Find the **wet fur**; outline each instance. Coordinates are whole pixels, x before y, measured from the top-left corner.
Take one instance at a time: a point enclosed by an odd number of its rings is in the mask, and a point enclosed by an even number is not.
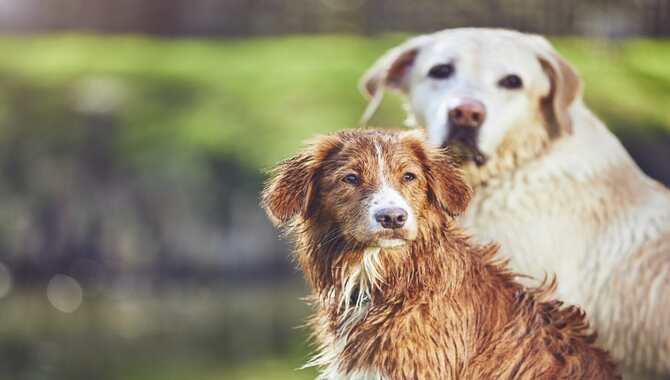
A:
[[[455,223],[452,217],[464,211],[470,197],[470,191],[444,151],[428,148],[416,134],[362,130],[343,132],[317,140],[299,155],[278,165],[263,194],[263,204],[271,218],[294,238],[296,258],[313,291],[311,299],[316,311],[310,323],[320,348],[310,364],[321,367],[321,379],[615,379],[616,372],[606,353],[593,345],[596,336],[590,332],[583,313],[576,307],[566,307],[548,297],[555,285],[527,288],[519,284],[503,262],[495,261],[496,245],[476,245]],[[415,211],[419,228],[415,239],[398,248],[371,248],[356,238],[357,218],[364,206],[364,188],[355,193],[336,184],[338,168],[356,161],[360,170],[367,169],[371,187],[380,180],[374,178],[374,146],[380,146],[392,178],[397,177],[408,161],[421,171],[417,183],[410,186],[397,186]]]

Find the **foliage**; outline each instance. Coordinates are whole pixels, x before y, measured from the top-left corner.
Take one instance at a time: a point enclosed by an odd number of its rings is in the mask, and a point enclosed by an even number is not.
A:
[[[209,40],[165,40],[140,37],[96,37],[76,35],[62,35],[55,37],[3,37],[0,41],[0,50],[8,52],[0,63],[0,70],[38,84],[44,88],[62,88],[73,107],[85,96],[87,83],[95,90],[95,83],[107,84],[114,96],[127,129],[124,133],[124,147],[132,159],[153,158],[159,162],[165,153],[191,155],[210,150],[235,155],[251,169],[266,168],[295,149],[304,140],[315,134],[356,126],[365,102],[356,89],[358,77],[381,53],[404,39],[405,35],[387,35],[378,37],[334,36]],[[634,125],[670,128],[670,115],[666,105],[670,103],[670,42],[657,40],[603,41],[570,38],[554,40],[559,51],[577,66],[585,79],[587,103],[615,126]],[[400,126],[402,118],[397,99],[390,99],[375,120],[378,125]],[[10,111],[0,109],[0,116]]]

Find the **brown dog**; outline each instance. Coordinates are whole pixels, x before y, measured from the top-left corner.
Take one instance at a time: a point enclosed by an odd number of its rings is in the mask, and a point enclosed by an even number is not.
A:
[[[590,334],[582,312],[576,307],[561,307],[561,302],[547,299],[549,289],[528,289],[516,282],[503,263],[492,260],[498,248],[492,245],[478,246],[455,225],[453,217],[464,210],[470,198],[470,191],[444,151],[424,145],[422,136],[415,132],[396,133],[370,130],[349,131],[320,138],[303,152],[279,165],[263,194],[263,204],[274,223],[283,226],[295,237],[298,262],[312,288],[316,314],[311,323],[321,347],[320,352],[310,364],[322,367],[320,379],[617,379],[616,371],[606,352],[593,346],[594,334]]]

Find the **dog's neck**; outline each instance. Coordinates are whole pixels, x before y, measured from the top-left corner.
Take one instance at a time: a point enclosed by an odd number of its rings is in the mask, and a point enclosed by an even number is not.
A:
[[[316,313],[312,323],[321,346],[318,354],[307,366],[322,366],[329,371],[351,371],[355,368],[383,368],[388,361],[397,359],[395,349],[381,350],[375,348],[382,340],[392,348],[405,343],[403,336],[411,335],[414,328],[437,329],[441,335],[439,343],[421,335],[416,336],[423,349],[450,356],[448,366],[456,372],[469,359],[456,352],[474,352],[481,347],[469,346],[475,342],[469,338],[475,325],[484,331],[495,331],[509,322],[512,312],[514,292],[522,288],[512,280],[514,276],[494,261],[493,257],[497,251],[497,246],[475,246],[463,231],[446,220],[446,214],[442,222],[423,229],[416,240],[401,247],[387,248],[367,247],[338,251],[331,257],[357,257],[352,267],[332,259],[333,271],[326,275],[332,282],[309,281],[315,285],[313,297]],[[312,265],[307,255],[320,254],[323,258],[325,252],[302,252],[301,265]],[[451,353],[443,352],[446,346],[460,346]],[[462,326],[448,331],[442,331],[446,326]]]
[[[538,121],[535,125],[521,126],[509,132],[506,137],[498,147],[494,155],[488,159],[486,164],[478,166],[471,162],[464,164],[462,168],[466,181],[475,191],[479,188],[490,186],[504,179],[521,168],[537,160],[548,153],[556,139],[565,138],[560,136],[553,139],[549,137],[545,128]]]
[[[419,232],[417,239],[401,246],[389,248],[382,248],[375,246],[354,246],[334,240],[324,243],[316,237],[327,236],[323,231],[307,234],[301,240],[307,244],[299,244],[298,258],[317,299],[319,307],[328,311],[331,319],[343,321],[354,315],[360,316],[360,312],[379,305],[398,305],[437,293],[445,297],[455,292],[472,279],[465,274],[473,270],[489,270],[490,262],[497,249],[492,246],[479,247],[480,255],[471,255],[473,248],[470,238],[454,225],[447,215],[435,213],[434,218],[428,218],[439,222],[425,228]]]

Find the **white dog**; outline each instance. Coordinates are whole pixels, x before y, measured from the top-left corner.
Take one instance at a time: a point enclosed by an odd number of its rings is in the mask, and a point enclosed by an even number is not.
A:
[[[510,256],[514,270],[539,277],[551,272],[558,276],[559,294],[565,301],[583,306],[599,333],[601,344],[608,349],[632,378],[660,378],[670,375],[670,191],[643,174],[618,141],[582,102],[581,81],[572,67],[562,59],[544,38],[512,31],[470,28],[449,30],[413,38],[385,54],[362,78],[362,90],[373,99],[363,118],[369,118],[380,101],[385,88],[397,89],[406,96],[410,113],[419,125],[427,129],[430,143],[441,146],[453,146],[466,160],[464,171],[476,195],[461,221],[481,240],[500,242],[503,255]]]

